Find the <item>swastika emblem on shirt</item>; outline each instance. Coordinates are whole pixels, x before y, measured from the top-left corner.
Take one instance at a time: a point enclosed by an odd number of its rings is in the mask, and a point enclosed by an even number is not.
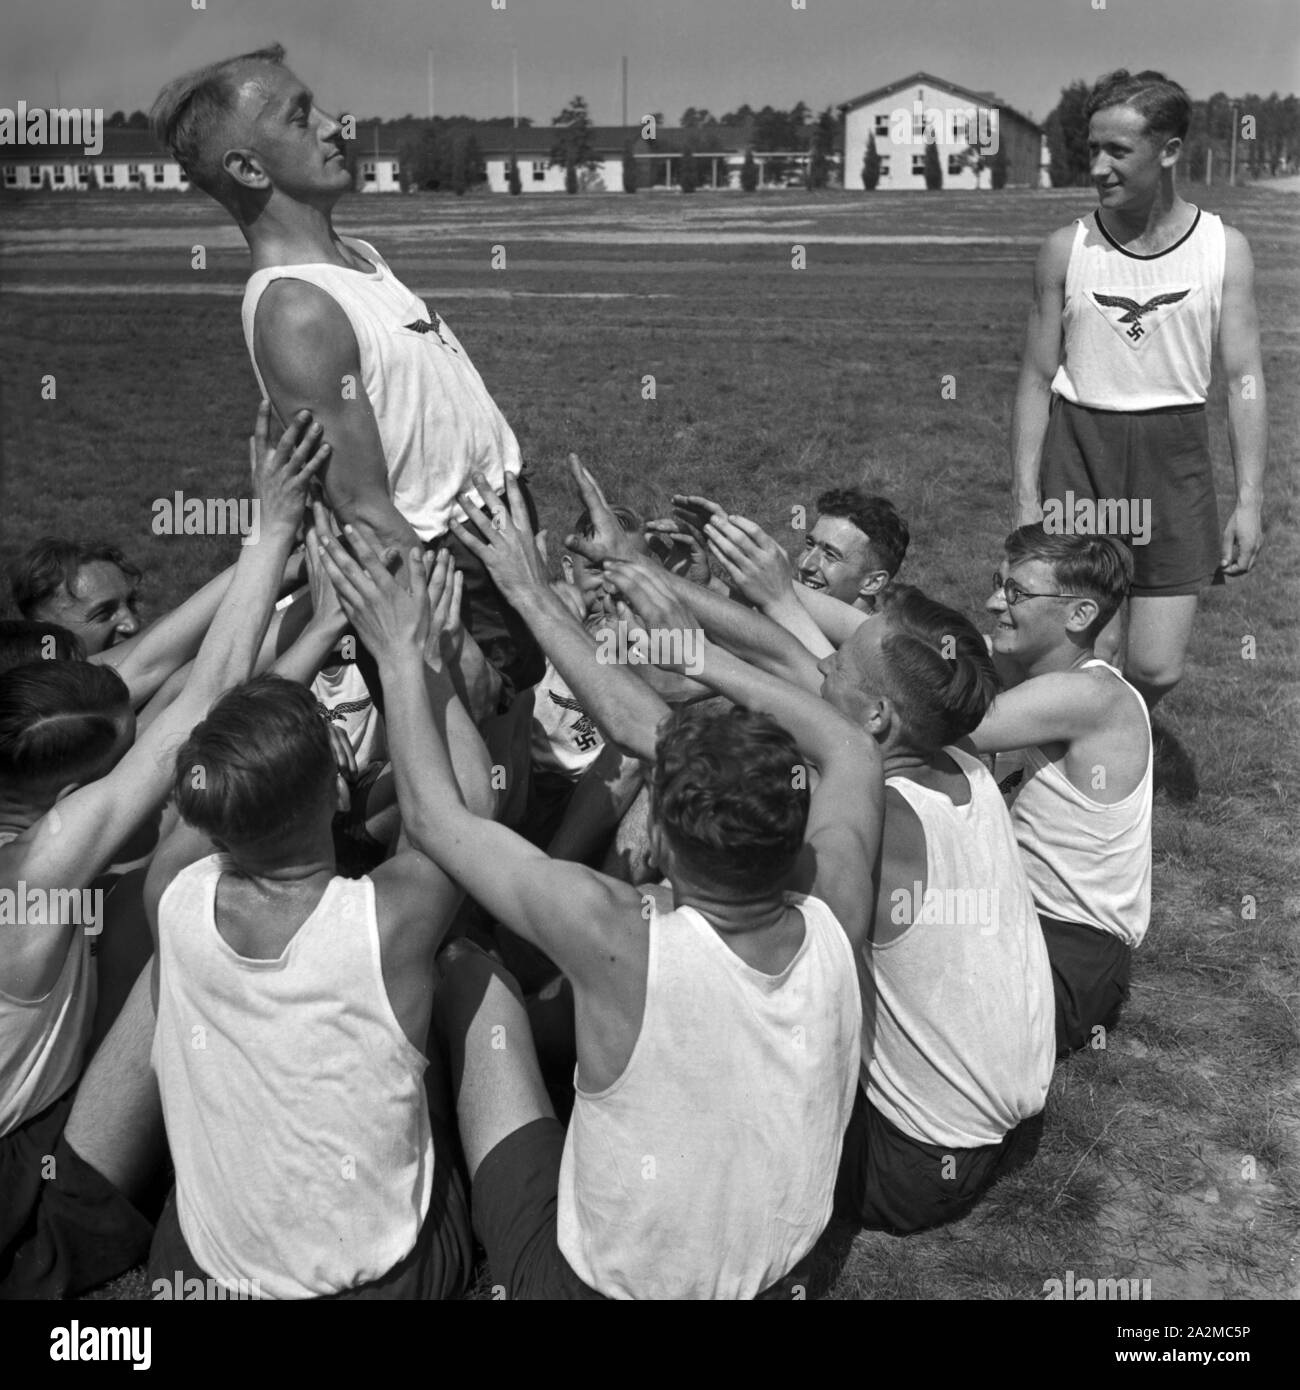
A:
[[[1133,348],[1140,349],[1161,325],[1193,291],[1189,288],[1160,292],[1143,302],[1123,295],[1092,291],[1091,297],[1095,305],[1120,336]]]

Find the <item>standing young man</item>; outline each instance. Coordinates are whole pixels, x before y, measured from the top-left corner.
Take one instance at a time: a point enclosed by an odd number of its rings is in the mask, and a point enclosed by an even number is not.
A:
[[[1232,578],[1250,572],[1262,544],[1261,509],[1267,425],[1251,256],[1245,238],[1215,216],[1185,202],[1175,189],[1175,171],[1192,112],[1185,90],[1159,73],[1119,71],[1101,79],[1088,101],[1090,168],[1101,203],[1094,215],[1050,235],[1039,255],[1023,365],[1014,407],[1011,445],[1016,525],[1043,520],[1048,529],[1122,534],[1132,547],[1135,572],[1129,610],[1125,676],[1153,707],[1181,678],[1199,592],[1219,572]],[[1234,511],[1220,534],[1205,412],[1215,342],[1228,388],[1228,424],[1238,492]]]
[[[447,536],[451,521],[465,515],[455,501],[477,468],[498,493],[522,467],[516,438],[454,334],[397,278],[370,244],[336,233],[332,210],[352,185],[341,122],[318,107],[310,90],[284,66],[284,49],[277,45],[187,73],[162,89],[151,112],[154,132],[172,150],[193,182],[229,210],[249,245],[252,267],[243,305],[245,337],[259,382],[282,419],[309,408],[332,444],[334,463],[322,480],[331,509],[390,557],[416,543],[448,545],[463,573],[465,621],[489,660],[520,689],[541,677],[541,653],[473,555]]]

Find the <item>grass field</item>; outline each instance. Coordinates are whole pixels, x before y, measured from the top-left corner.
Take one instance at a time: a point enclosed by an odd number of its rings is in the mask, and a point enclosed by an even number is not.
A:
[[[575,509],[561,467],[571,449],[596,469],[610,495],[654,513],[673,490],[707,492],[786,536],[792,509],[839,480],[865,481],[894,499],[913,530],[904,577],[977,614],[1009,520],[1006,441],[1035,247],[1044,234],[1092,206],[1088,192],[436,199],[350,199],[337,223],[376,242],[395,270],[454,327],[519,436],[546,523],[562,534]],[[1300,1241],[1300,855],[1297,851],[1297,607],[1300,573],[1296,483],[1300,196],[1214,188],[1204,202],[1247,234],[1254,248],[1272,431],[1265,555],[1252,577],[1209,594],[1198,620],[1187,678],[1160,710],[1160,721],[1195,760],[1199,799],[1156,798],[1154,921],[1135,962],[1132,1006],[1109,1046],[1058,1068],[1041,1155],[958,1226],[906,1240],[863,1234],[827,1259],[831,1298],[1040,1298],[1048,1278],[1149,1278],[1153,1298],[1297,1296]],[[164,609],[230,557],[221,539],[154,537],[149,503],[173,492],[230,496],[242,487],[256,392],[238,321],[246,254],[214,204],[198,197],[12,197],[0,206],[3,560],[41,533],[108,535],[149,567],[146,606]],[[1215,383],[1210,424],[1225,520],[1232,488],[1221,383]],[[55,376],[57,399],[40,399],[44,376]],[[205,248],[206,270],[190,269],[196,245]],[[792,269],[793,247],[805,247],[806,269]],[[956,399],[941,397],[943,377],[955,378]]]

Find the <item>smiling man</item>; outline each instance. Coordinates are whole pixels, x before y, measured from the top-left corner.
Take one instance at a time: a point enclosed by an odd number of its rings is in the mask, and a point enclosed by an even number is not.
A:
[[[1124,674],[1152,706],[1180,680],[1200,590],[1216,576],[1240,577],[1252,570],[1261,546],[1262,481],[1267,449],[1267,422],[1250,249],[1241,234],[1178,195],[1174,177],[1192,112],[1186,91],[1160,73],[1119,71],[1100,80],[1087,103],[1091,173],[1100,200],[1096,213],[1052,234],[1039,253],[1026,347],[1013,415],[1011,449],[1017,526],[1044,519],[1064,532],[1094,530],[1087,517],[1149,508],[1150,535],[1128,535],[1134,565]],[[1205,410],[1216,341],[1228,392],[1228,432],[1236,475],[1236,506],[1220,532]],[[1118,649],[1117,625],[1098,646]]]
[[[228,209],[249,245],[253,270],[242,307],[245,338],[260,385],[283,421],[308,408],[333,447],[333,462],[322,480],[331,509],[391,556],[418,543],[450,547],[464,579],[465,622],[490,661],[519,689],[534,682],[542,672],[540,652],[473,555],[448,537],[450,522],[465,515],[455,500],[477,468],[497,492],[522,469],[517,440],[461,345],[444,322],[397,278],[371,244],[339,235],[331,223],[335,205],[352,188],[342,122],[319,107],[312,92],[284,65],[284,49],[278,45],[221,62],[180,77],[163,88],[150,114],[154,132],[174,153],[193,182]]]
[[[808,589],[824,592],[865,612],[874,612],[878,595],[895,576],[905,556],[910,537],[906,524],[886,498],[868,494],[856,487],[827,490],[816,500],[817,518],[795,563],[797,581]]]
[[[133,637],[142,628],[137,605],[141,571],[113,546],[98,544],[85,545],[53,536],[38,540],[10,566],[10,579],[15,605],[24,618],[58,623],[79,638],[88,657]]]
[[[980,754],[1024,749],[1024,774],[1011,808],[1012,820],[1044,935],[1054,978],[1057,1055],[1103,1043],[1129,993],[1131,953],[1143,940],[1150,918],[1152,850],[1152,744],[1149,716],[1139,692],[1094,652],[1094,641],[1123,601],[1134,569],[1128,548],[1106,537],[1051,535],[1038,522],[1011,533],[987,606],[994,619],[992,654],[1006,685],[970,738]]]

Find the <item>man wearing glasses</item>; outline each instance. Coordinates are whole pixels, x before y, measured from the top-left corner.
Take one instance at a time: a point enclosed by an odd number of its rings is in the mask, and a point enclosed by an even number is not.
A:
[[[980,754],[1024,749],[1024,774],[1010,812],[1046,941],[1054,981],[1058,1056],[1088,1045],[1101,1047],[1128,994],[1131,954],[1145,934],[1150,914],[1152,774],[1152,744],[1148,711],[1140,692],[1093,652],[1095,640],[1122,602],[1132,581],[1133,565],[1129,548],[1109,538],[1046,533],[1041,522],[1012,532],[986,608],[995,616],[991,650],[1006,688],[970,738]]]

